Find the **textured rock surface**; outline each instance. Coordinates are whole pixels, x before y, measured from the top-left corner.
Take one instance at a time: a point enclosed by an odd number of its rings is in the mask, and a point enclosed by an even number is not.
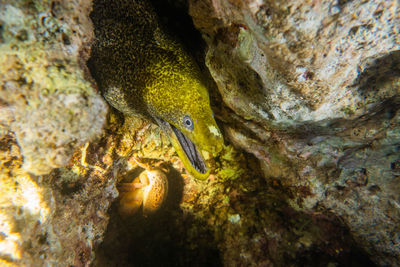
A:
[[[1,124],[8,128],[15,133],[23,158],[23,168],[32,173],[38,175],[49,173],[53,168],[62,166],[68,163],[74,149],[78,146],[92,139],[101,132],[105,119],[107,108],[104,102],[84,76],[86,71],[85,62],[88,56],[85,49],[93,34],[90,21],[87,16],[90,9],[90,1],[34,1],[30,2],[22,1],[2,1],[0,8],[1,37],[0,42],[0,104]]]
[[[116,179],[109,179],[106,173],[99,168],[93,168],[85,162],[90,159],[90,154],[86,156],[78,150],[69,166],[57,169],[48,175],[38,176],[29,175],[22,167],[22,156],[15,138],[11,132],[1,132],[0,141],[0,266],[57,266],[61,263],[76,266],[85,266],[93,260],[94,256],[93,251],[96,244],[100,241],[107,225],[108,219],[107,211],[112,200],[116,198],[118,194],[114,185]]]
[[[46,176],[52,169],[66,165],[77,148],[86,142],[101,134],[108,107],[85,77],[87,53],[84,49],[93,36],[88,14],[90,7],[90,1],[0,1],[0,266],[57,266],[61,264],[71,266],[83,266],[89,264],[93,258],[93,247],[101,238],[109,219],[106,213],[112,199],[118,195],[113,184],[115,180],[107,180],[99,173],[88,171],[80,165],[80,159],[75,160],[76,167],[68,167],[59,169]],[[81,155],[78,150],[75,159]]]
[[[229,113],[229,121],[236,120],[237,124],[226,126],[225,131],[233,143],[259,158],[267,181],[278,179],[284,188],[292,193],[289,203],[296,209],[312,213],[329,211],[341,218],[361,248],[366,250],[378,265],[400,265],[399,229],[398,222],[400,218],[399,188],[400,100],[400,44],[399,40],[400,12],[397,1],[226,1],[205,1],[190,1],[190,11],[195,25],[202,33],[209,45],[207,64],[225,103],[236,115]]]
[[[242,3],[235,1],[192,1],[190,11],[196,27],[209,36],[217,43],[210,46],[208,54],[208,65],[227,105],[238,111],[241,106],[241,116],[274,125],[295,125],[296,122],[321,121],[321,126],[328,119],[340,118],[353,119],[368,112],[373,104],[377,104],[398,94],[395,76],[398,70],[399,30],[398,6],[396,1],[311,1],[307,3],[295,1],[246,1]],[[242,99],[251,99],[251,104],[246,107],[247,102]]]

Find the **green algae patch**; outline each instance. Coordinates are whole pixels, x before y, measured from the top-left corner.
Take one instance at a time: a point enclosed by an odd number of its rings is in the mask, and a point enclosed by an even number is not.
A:
[[[73,31],[76,26],[68,23],[70,20],[56,17],[50,12],[53,7],[47,2],[37,2],[41,5],[28,5],[24,2],[19,1],[3,5],[0,10],[0,21],[2,27],[0,49],[0,92],[1,112],[5,115],[0,122],[14,132],[24,158],[22,168],[36,175],[48,173],[51,169],[65,165],[68,161],[75,146],[92,139],[100,133],[105,120],[107,107],[92,85],[84,76],[85,69],[81,63],[80,50],[79,46],[83,43]],[[63,42],[66,38],[75,41]],[[75,10],[69,10],[70,14]],[[90,27],[86,25],[88,32]]]

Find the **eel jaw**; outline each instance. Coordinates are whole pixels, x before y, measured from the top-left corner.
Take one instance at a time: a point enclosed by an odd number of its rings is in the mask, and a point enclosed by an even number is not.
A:
[[[176,136],[182,148],[190,162],[192,166],[198,172],[202,174],[208,173],[207,172],[207,168],[203,158],[193,142],[188,138],[180,131],[175,127],[172,125],[170,125]]]
[[[179,156],[183,162],[186,168],[195,178],[203,180],[208,178],[210,172],[206,165],[205,161],[203,157],[196,147],[197,146],[178,129],[171,124],[159,118],[155,119],[161,127],[169,136]],[[187,166],[186,162],[191,166]]]

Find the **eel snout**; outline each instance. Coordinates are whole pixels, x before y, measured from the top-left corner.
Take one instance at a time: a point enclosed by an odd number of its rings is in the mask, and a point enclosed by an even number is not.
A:
[[[171,126],[171,127],[180,144],[180,145],[185,153],[190,162],[197,172],[204,174],[208,171],[204,159],[198,150],[196,146],[190,139],[185,136],[182,132],[172,125]]]
[[[196,144],[182,132],[177,128],[171,124],[161,119],[155,119],[161,127],[168,135],[179,156],[183,162],[188,172],[192,174],[195,178],[203,180],[209,176],[210,171],[206,164],[205,160]]]

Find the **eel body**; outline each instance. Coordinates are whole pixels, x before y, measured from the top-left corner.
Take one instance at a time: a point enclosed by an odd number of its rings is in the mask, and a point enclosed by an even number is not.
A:
[[[91,15],[95,28],[95,40],[92,46],[91,57],[89,64],[91,71],[107,101],[118,110],[127,115],[136,115],[141,114],[154,120],[167,134],[188,172],[198,179],[206,179],[209,175],[210,170],[203,157],[203,150],[213,154],[222,150],[223,138],[214,119],[210,105],[208,91],[202,80],[202,76],[199,68],[180,43],[175,40],[161,30],[156,14],[148,2],[141,0],[118,0],[114,1],[98,0],[94,3]]]

